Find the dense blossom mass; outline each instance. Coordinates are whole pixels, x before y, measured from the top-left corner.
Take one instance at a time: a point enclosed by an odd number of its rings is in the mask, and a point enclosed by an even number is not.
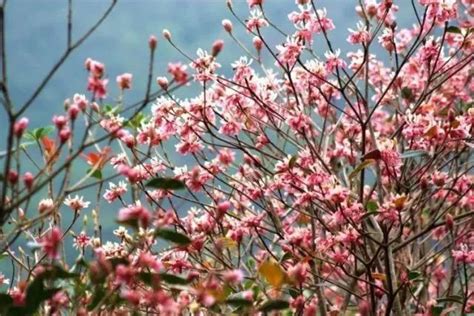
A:
[[[3,253],[16,266],[11,275],[0,274],[2,286],[0,311],[12,315],[75,313],[79,315],[128,315],[131,311],[145,315],[281,314],[294,315],[444,315],[474,312],[473,157],[474,108],[473,104],[474,2],[469,0],[361,1],[354,11],[359,21],[346,31],[337,29],[337,22],[317,1],[299,0],[287,17],[293,27],[284,30],[266,15],[264,0],[248,0],[249,14],[242,19],[230,0],[226,2],[231,15],[221,26],[244,55],[231,64],[232,74],[226,77],[218,56],[227,52],[223,40],[217,40],[209,50],[198,48],[196,56],[183,51],[170,30],[163,30],[164,43],[175,48],[179,57],[168,64],[167,73],[153,74],[153,62],[160,45],[153,35],[148,42],[150,54],[148,83],[143,101],[125,105],[123,95],[136,88],[133,81],[139,74],[124,73],[115,77],[120,96],[109,96],[106,65],[89,57],[85,62],[87,95],[79,93],[65,101],[65,112],[54,115],[51,127],[29,128],[32,120],[5,103],[11,122],[0,209],[4,230],[0,241]],[[196,85],[200,92],[185,99],[174,96],[175,89]],[[332,37],[344,35],[351,47],[347,51],[333,47]],[[397,14],[412,15],[414,24],[405,28],[397,24]],[[109,239],[102,231],[113,216],[118,223]],[[244,27],[248,42],[237,39],[236,25]],[[80,179],[74,179],[71,170],[85,167]]]

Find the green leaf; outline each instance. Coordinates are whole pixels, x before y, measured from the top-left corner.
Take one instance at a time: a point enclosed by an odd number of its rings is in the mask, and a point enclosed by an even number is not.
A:
[[[75,278],[80,276],[79,274],[70,272],[57,265],[52,264],[50,265],[43,265],[44,269],[44,270],[37,278],[37,280],[52,280],[54,281],[58,279],[66,279]]]
[[[117,220],[116,222],[119,224],[129,227],[133,229],[138,229],[139,227],[139,223],[138,219],[131,219],[127,220]]]
[[[181,181],[176,179],[170,178],[166,178],[158,177],[149,181],[146,185],[146,186],[151,187],[158,189],[169,190],[178,190],[183,189],[186,187],[184,183],[184,182]]]
[[[435,300],[439,303],[449,303],[454,302],[459,304],[463,304],[463,299],[461,296],[457,295],[453,295],[451,296],[450,296],[442,298],[438,298]]]
[[[117,113],[120,109],[120,106],[114,106],[110,104],[105,104],[102,109],[104,114],[113,115]]]
[[[92,301],[87,307],[89,311],[91,311],[95,309],[105,296],[106,292],[102,286],[97,286],[92,297],[93,297]]]
[[[139,112],[132,120],[128,121],[126,125],[132,128],[137,129],[140,127],[141,127],[142,122],[143,122],[147,119],[145,115],[141,112]]]
[[[357,166],[356,167],[349,175],[349,179],[351,180],[358,175],[358,173],[362,171],[364,169],[368,167],[376,161],[372,159],[369,159],[364,161]]]
[[[366,207],[366,208],[368,212],[377,212],[378,210],[378,206],[377,202],[376,202],[372,200],[371,200],[367,202]]]
[[[34,129],[31,131],[27,131],[24,135],[23,137],[26,139],[31,140],[35,140],[35,141],[39,140],[43,137],[48,135],[54,131],[55,129],[55,127],[51,125],[46,126]]]
[[[246,299],[242,296],[242,293],[237,293],[230,296],[226,299],[224,303],[231,305],[235,307],[247,307],[252,306],[252,301],[250,301]]]
[[[41,303],[49,299],[56,293],[61,290],[58,288],[45,288],[43,276],[41,275],[31,282],[26,291],[26,302],[25,306],[21,308],[23,311],[24,315],[28,315],[33,314],[37,311]]]
[[[461,30],[458,27],[454,26],[450,26],[446,28],[446,32],[451,33],[453,33],[462,34]]]
[[[124,265],[128,265],[129,263],[129,261],[127,259],[123,258],[112,258],[108,260],[111,263],[114,268],[114,270],[116,266],[120,264]]]
[[[295,166],[297,158],[297,156],[292,156],[291,159],[290,158],[288,165],[289,163],[289,168],[291,169]]]
[[[406,151],[402,154],[399,156],[403,159],[419,157],[424,155],[428,155],[429,154],[425,151],[421,150],[409,150],[407,151]]]
[[[277,310],[283,310],[289,308],[289,304],[287,301],[279,299],[275,300],[269,300],[264,303],[259,309],[259,310],[263,312],[267,312]]]
[[[159,275],[161,280],[166,283],[170,284],[181,285],[186,285],[190,283],[190,282],[188,279],[178,276],[172,274],[164,273],[160,273]]]
[[[412,270],[414,271],[409,271],[408,275],[408,279],[412,281],[418,278],[422,275],[420,271],[418,271]]]
[[[376,150],[371,151],[368,153],[364,155],[362,160],[369,160],[367,159],[380,160],[381,158],[381,154],[380,150],[376,149]]]
[[[13,300],[10,295],[4,293],[0,293],[0,311],[5,311],[13,304]],[[3,312],[2,315],[4,314]]]
[[[409,100],[412,100],[414,97],[413,93],[411,89],[407,87],[403,87],[401,91],[401,94],[402,98]]]
[[[432,306],[431,309],[431,315],[434,316],[440,316],[444,309],[444,306],[442,305],[437,304],[437,305]]]
[[[97,179],[101,180],[102,178],[102,174],[101,170],[97,169],[90,175],[90,176]],[[87,172],[88,175],[92,170],[93,169],[88,169]]]
[[[187,236],[181,233],[175,231],[171,229],[161,228],[163,229],[159,229],[155,232],[155,236],[160,238],[177,244],[183,246],[185,246],[191,243],[191,239]]]

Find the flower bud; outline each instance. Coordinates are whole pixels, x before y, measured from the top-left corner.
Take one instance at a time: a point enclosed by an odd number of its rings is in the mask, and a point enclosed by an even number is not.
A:
[[[13,170],[9,170],[8,174],[7,175],[7,180],[12,184],[13,184],[17,183],[19,176],[18,178],[18,174],[17,172]]]
[[[15,136],[19,138],[21,137],[28,126],[29,122],[28,118],[24,117],[22,118],[14,124],[14,128],[13,129]]]
[[[100,107],[96,102],[92,102],[94,103],[91,103],[91,108],[94,112],[99,113],[100,111]]]
[[[71,120],[75,120],[77,117],[80,111],[80,109],[77,104],[74,103],[70,105],[68,109],[68,113]]]
[[[213,43],[211,53],[214,57],[218,55],[222,50],[224,45],[224,41],[222,40],[217,40]]]
[[[119,88],[122,90],[129,89],[131,88],[132,76],[133,78],[132,74],[128,73],[124,73],[124,74],[117,76],[116,80]]]
[[[26,172],[23,176],[23,181],[25,186],[28,190],[32,190],[31,189],[33,185],[34,177],[31,172]]]
[[[66,117],[62,115],[58,116],[54,115],[52,120],[55,125],[57,129],[61,130],[67,123],[67,119]]]
[[[164,29],[162,32],[164,38],[168,40],[169,41],[171,41],[171,34],[169,30],[168,29]]]
[[[168,88],[168,79],[165,77],[157,77],[156,82],[157,80],[157,83],[161,88],[162,89],[166,91]]]
[[[64,127],[66,128],[61,129],[59,133],[59,137],[62,144],[66,143],[69,139],[71,135],[71,131],[68,127]]]
[[[454,220],[452,215],[448,213],[447,215],[446,213],[445,219],[446,223],[446,227],[448,230],[452,230],[454,227]]]
[[[263,46],[263,44],[262,40],[258,37],[254,37],[253,40],[253,44],[255,48],[258,52],[260,52]]]
[[[225,31],[231,33],[233,28],[232,22],[230,20],[226,19],[222,20],[222,26],[224,27]]]
[[[153,50],[155,50],[157,45],[157,40],[156,36],[152,35],[151,35],[148,40],[148,44],[150,49]]]

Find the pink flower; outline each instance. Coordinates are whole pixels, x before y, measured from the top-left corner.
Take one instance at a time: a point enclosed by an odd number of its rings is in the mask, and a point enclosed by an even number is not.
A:
[[[24,132],[27,128],[29,123],[29,119],[25,117],[22,118],[16,122],[15,122],[13,130],[15,136],[19,138],[23,135]]]
[[[62,234],[60,228],[56,227],[53,227],[49,232],[41,238],[39,243],[42,247],[43,250],[49,258],[54,259],[58,259],[59,257],[59,246],[62,240]]]
[[[99,77],[91,76],[90,78],[89,76],[87,90],[92,92],[94,97],[99,99],[103,99],[105,98],[107,93],[107,89],[106,87],[108,83],[108,79],[100,79]]]
[[[161,77],[157,77],[156,81],[159,87],[164,90],[166,91],[168,88],[169,82],[168,84],[168,79],[165,77],[159,76]]]
[[[255,31],[257,29],[268,26],[268,22],[263,17],[262,13],[258,10],[253,10],[250,17],[246,22],[246,26],[248,31],[251,32]]]
[[[233,28],[232,22],[230,20],[226,19],[222,20],[222,26],[224,27],[225,31],[231,33]]]
[[[121,222],[125,222],[134,221],[138,222],[142,227],[147,227],[151,219],[151,215],[149,211],[141,205],[141,201],[137,201],[134,205],[129,205],[128,207],[120,209],[118,216],[118,220]]]
[[[79,196],[77,195],[73,198],[70,196],[69,196],[64,200],[64,204],[68,206],[73,210],[77,212],[78,211],[82,209],[87,208],[89,205],[91,203],[83,200],[83,196]]]
[[[244,278],[244,273],[240,270],[236,269],[238,270],[233,270],[227,271],[223,273],[223,279],[227,282],[236,284],[242,282]]]
[[[131,89],[131,87],[132,79],[133,75],[129,73],[124,73],[124,74],[117,76],[116,80],[118,85],[121,90],[130,89]]]
[[[112,203],[115,200],[123,195],[127,190],[127,186],[125,182],[121,181],[120,181],[118,185],[115,184],[111,182],[109,182],[109,188],[105,193],[103,196],[107,201],[108,203]]]
[[[263,0],[247,0],[247,2],[250,8],[252,8],[254,6],[259,6],[263,5]]]
[[[474,264],[474,250],[469,250],[468,246],[465,244],[461,244],[460,249],[458,250],[454,250],[452,251],[452,255],[454,259],[455,262],[458,263]]]
[[[156,36],[152,35],[149,38],[148,43],[149,47],[151,50],[155,50],[157,45],[157,40]]]
[[[91,76],[96,78],[100,78],[103,76],[105,69],[105,68],[104,64],[94,60],[87,58],[85,63],[86,69],[90,72]]]
[[[67,123],[68,122],[66,117],[63,115],[58,116],[54,115],[52,120],[58,130],[61,130]]]
[[[32,173],[30,172],[26,172],[23,176],[23,181],[25,186],[28,190],[32,190],[31,189],[33,185],[34,177]]]
[[[282,45],[278,45],[277,48],[279,51],[278,57],[280,64],[281,62],[284,66],[289,65],[290,67],[294,65],[297,59],[301,53],[303,49],[303,46],[301,40],[300,42],[297,38],[291,37],[293,38],[287,38],[287,42],[286,43]]]
[[[168,71],[173,77],[175,81],[179,84],[185,84],[188,80],[188,75],[186,71],[187,67],[187,66],[182,64],[178,62],[179,63],[169,63],[168,66]]]
[[[235,152],[232,151],[226,148],[219,150],[218,159],[219,163],[220,163],[225,166],[228,166],[234,162],[235,158]]]

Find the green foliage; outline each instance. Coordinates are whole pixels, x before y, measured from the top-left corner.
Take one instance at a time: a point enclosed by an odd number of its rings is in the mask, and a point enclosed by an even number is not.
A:
[[[148,182],[145,186],[150,187],[157,189],[170,190],[178,190],[186,188],[185,183],[179,180],[170,178],[156,177]]]
[[[155,236],[160,238],[174,243],[181,246],[185,246],[191,243],[191,239],[187,236],[181,233],[175,231],[171,229],[162,228],[157,230],[156,229]]]

